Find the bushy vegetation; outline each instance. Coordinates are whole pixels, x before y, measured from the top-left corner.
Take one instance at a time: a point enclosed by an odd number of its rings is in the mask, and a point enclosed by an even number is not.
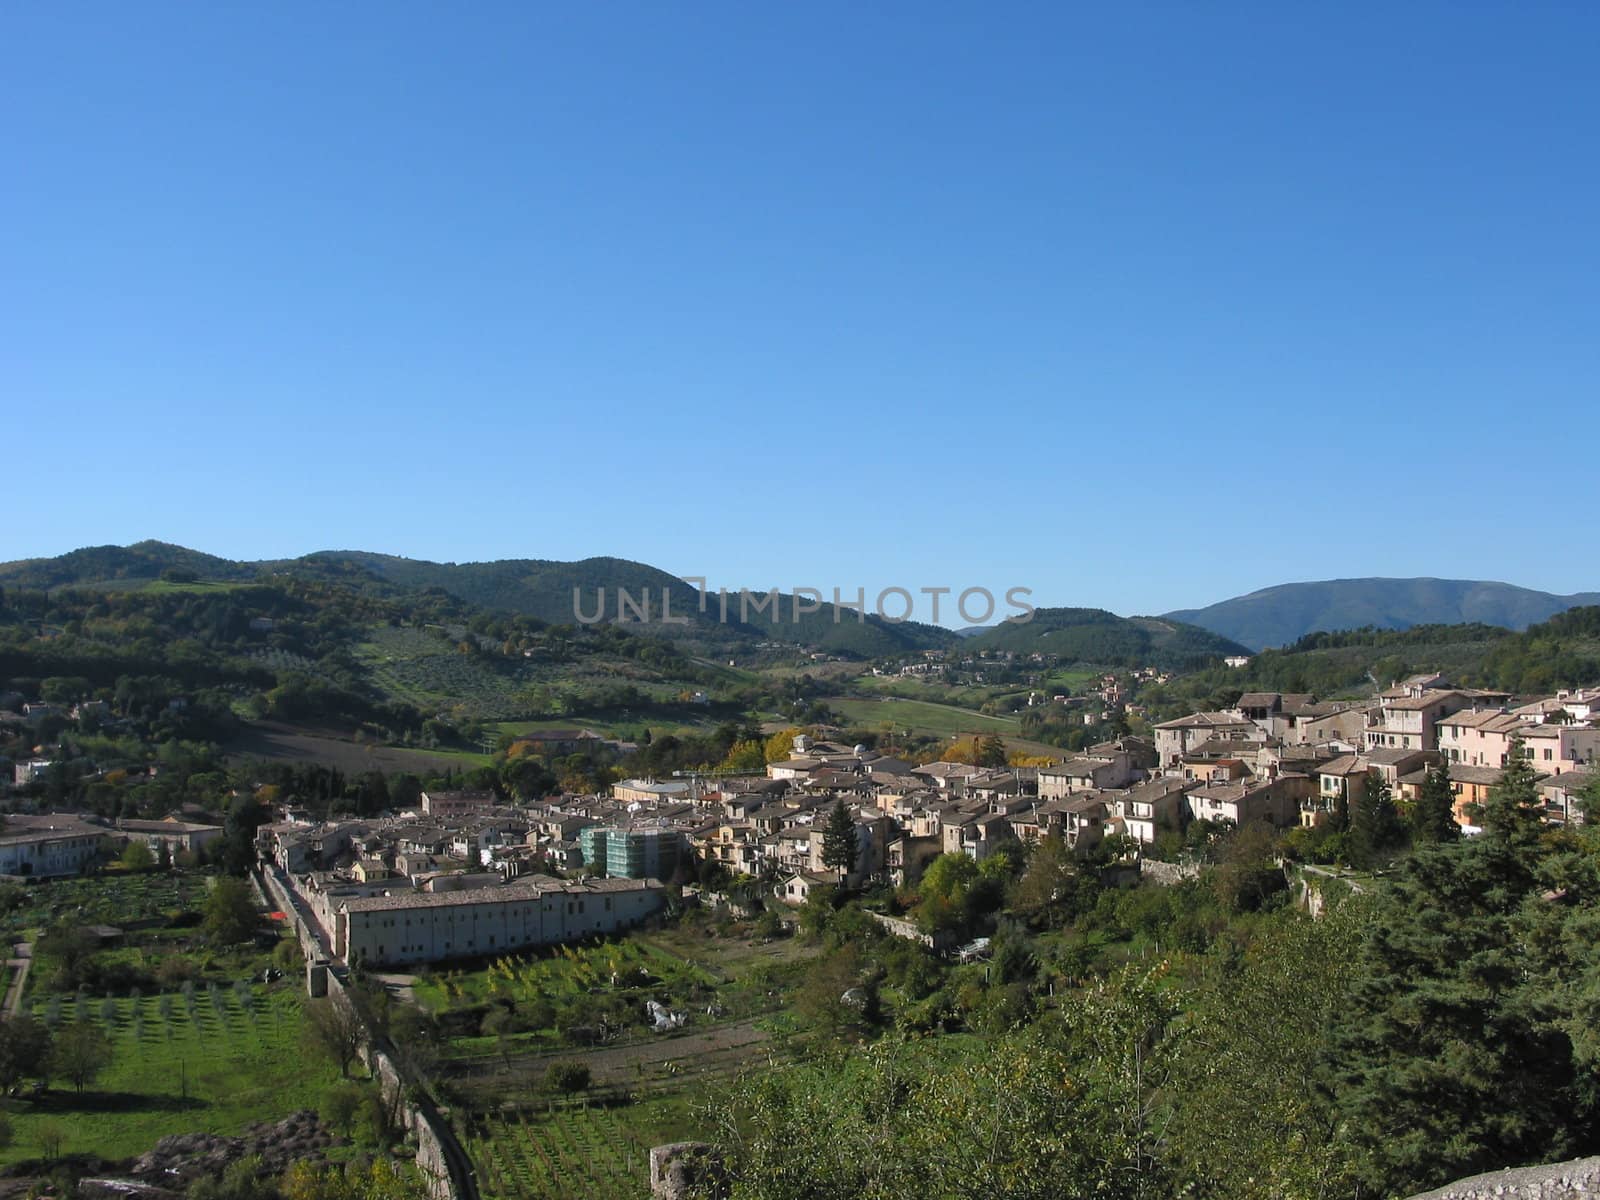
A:
[[[1040,1195],[1291,1197],[1407,1195],[1488,1168],[1594,1154],[1600,1147],[1600,1114],[1592,1088],[1600,900],[1600,833],[1541,826],[1530,771],[1514,765],[1484,808],[1482,837],[1423,842],[1394,861],[1389,884],[1369,878],[1314,919],[1294,906],[1270,836],[1222,835],[1196,879],[1174,887],[1119,889],[1035,847],[996,904],[993,893],[969,915],[994,921],[988,962],[954,964],[877,933],[855,904],[830,900],[802,920],[821,952],[792,1009],[820,1038],[799,1064],[753,1073],[733,1097],[705,1109],[729,1155],[734,1197],[771,1199],[812,1195]],[[966,892],[999,881],[971,873]]]

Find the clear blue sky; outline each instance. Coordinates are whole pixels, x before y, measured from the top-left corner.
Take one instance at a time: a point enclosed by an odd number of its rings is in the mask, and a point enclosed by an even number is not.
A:
[[[10,508],[0,560],[154,537],[237,558],[355,547],[444,560],[622,555],[736,586],[1031,586],[1036,602],[1162,612],[1289,580],[1376,574],[1496,578],[1562,592],[1600,587],[1593,528],[1600,310],[1599,6],[1570,4],[1177,5],[689,4],[11,4],[0,19],[0,376]]]

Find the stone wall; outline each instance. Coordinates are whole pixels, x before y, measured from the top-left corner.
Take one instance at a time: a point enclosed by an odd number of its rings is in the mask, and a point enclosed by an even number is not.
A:
[[[1141,878],[1159,885],[1172,886],[1198,877],[1201,869],[1198,864],[1188,863],[1171,863],[1150,859],[1142,859],[1140,865]]]
[[[446,1119],[419,1090],[415,1099],[408,1097],[405,1077],[384,1045],[373,1040],[370,1029],[359,1057],[377,1082],[386,1107],[398,1114],[400,1122],[416,1146],[416,1164],[428,1182],[433,1200],[479,1200],[471,1163],[450,1128]],[[335,1003],[355,1007],[339,974],[320,962],[322,952],[318,938],[299,916],[299,911],[272,870],[258,871],[256,882],[290,919],[308,963],[307,987],[312,996],[325,994]]]
[[[924,932],[912,921],[875,912],[870,911],[866,914],[888,932],[895,936],[918,942],[937,951],[944,951],[952,948],[960,942],[960,938],[948,933],[929,934]]]
[[[360,1058],[378,1085],[385,1107],[397,1114],[399,1122],[416,1146],[416,1164],[428,1183],[428,1189],[434,1200],[477,1200],[478,1194],[471,1164],[443,1116],[419,1090],[408,1096],[407,1080],[385,1045],[372,1038],[369,1030],[368,1039],[360,1051]],[[328,996],[335,1003],[355,1008],[346,987],[334,971],[327,974]]]

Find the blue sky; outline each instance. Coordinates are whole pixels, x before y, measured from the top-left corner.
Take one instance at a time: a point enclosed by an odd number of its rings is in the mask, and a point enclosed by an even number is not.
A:
[[[445,560],[615,554],[738,587],[1030,586],[1036,602],[1154,613],[1297,579],[1380,574],[1495,578],[1561,592],[1600,588],[1591,528],[1600,282],[1597,9],[1591,5],[770,5],[30,4],[0,14],[0,361],[11,505],[0,560],[154,537],[248,559],[353,547]]]

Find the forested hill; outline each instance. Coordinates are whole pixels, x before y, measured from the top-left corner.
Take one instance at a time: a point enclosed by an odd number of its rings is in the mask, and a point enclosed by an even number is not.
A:
[[[402,602],[358,592],[342,584],[290,578],[267,583],[157,581],[124,589],[60,588],[47,593],[8,585],[0,593],[0,691],[16,699],[70,703],[92,697],[115,698],[118,711],[148,715],[165,708],[183,714],[184,736],[223,742],[238,729],[238,717],[263,718],[364,733],[381,741],[402,741],[431,723],[459,728],[484,720],[569,714],[624,707],[640,712],[689,692],[729,684],[731,672],[689,658],[672,644],[615,625],[549,626],[532,618],[489,614],[441,593],[410,596]],[[441,727],[428,740],[451,736]]]
[[[1198,625],[1255,649],[1287,645],[1313,632],[1358,629],[1405,629],[1420,625],[1481,624],[1519,630],[1573,607],[1600,604],[1600,592],[1559,595],[1497,582],[1424,578],[1362,578],[1286,584],[1264,589],[1201,608],[1179,610],[1166,614],[1169,618]]]
[[[954,644],[952,631],[914,622],[893,623],[869,614],[863,620],[846,611],[837,622],[830,607],[809,613],[790,596],[780,594],[775,605],[764,590],[743,601],[737,591],[730,596],[725,617],[716,595],[703,604],[699,591],[673,575],[646,564],[606,556],[572,562],[526,559],[461,564],[433,562],[360,551],[323,551],[288,560],[233,561],[152,540],[126,547],[108,546],[81,549],[58,557],[0,564],[0,585],[47,589],[71,586],[124,588],[163,579],[233,582],[290,578],[338,581],[368,593],[396,599],[436,590],[478,608],[527,616],[552,625],[574,624],[581,615],[638,624],[643,613],[642,633],[692,642],[709,654],[748,653],[754,643],[773,641],[865,658]]]
[[[1230,655],[1249,653],[1245,647],[1204,629],[1165,618],[1121,617],[1104,610],[1081,608],[1041,608],[1025,623],[1005,622],[964,639],[963,650],[1003,650],[1026,654],[1039,653],[1057,656],[1061,661],[1116,665],[1154,666],[1178,670],[1193,669]]]

